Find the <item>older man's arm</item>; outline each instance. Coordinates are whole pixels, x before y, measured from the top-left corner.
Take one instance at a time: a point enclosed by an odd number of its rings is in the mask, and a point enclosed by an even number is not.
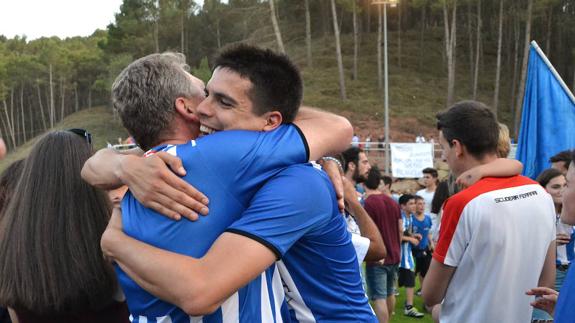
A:
[[[113,189],[125,184],[129,186],[132,193],[142,204],[174,219],[178,219],[183,216],[191,220],[196,220],[199,213],[204,214],[208,213],[207,205],[209,201],[206,196],[197,190],[177,175],[184,176],[185,172],[180,159],[165,152],[160,152],[145,158],[139,157],[143,153],[140,149],[132,150],[127,153],[120,153],[112,149],[105,148],[99,151],[87,160],[82,170],[81,176],[90,184],[103,189]]]
[[[298,126],[303,133],[307,141],[310,151],[310,159],[315,160],[323,156],[330,155],[342,152],[349,147],[353,133],[353,128],[350,122],[344,117],[331,113],[308,107],[301,107],[293,123]]]

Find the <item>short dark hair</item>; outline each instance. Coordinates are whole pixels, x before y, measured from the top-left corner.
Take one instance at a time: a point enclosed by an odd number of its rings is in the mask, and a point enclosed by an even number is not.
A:
[[[564,174],[560,171],[554,168],[550,168],[543,171],[537,176],[536,180],[539,184],[545,188],[550,181],[555,178],[560,176],[564,176]]]
[[[566,150],[558,153],[550,158],[549,161],[550,163],[563,162],[564,162],[564,166],[567,170],[568,169],[570,164],[572,161],[574,156],[573,154],[575,151]]]
[[[499,126],[495,114],[483,103],[476,101],[462,101],[455,104],[450,108],[437,114],[437,129],[442,131],[444,137],[451,147],[453,140],[457,140],[463,144],[469,153],[476,158],[481,159],[485,154],[492,153],[496,153],[497,149],[499,134]]]
[[[165,136],[172,133],[171,122],[176,114],[175,102],[178,97],[184,97],[188,98],[204,96],[204,92],[194,86],[187,73],[189,67],[186,63],[184,54],[167,52],[147,55],[129,64],[117,77],[112,86],[111,95],[113,108],[118,111],[121,120],[124,126],[142,149],[147,150],[157,145],[164,140]]]
[[[383,181],[385,186],[391,186],[393,182],[392,177],[391,177],[387,175],[383,175],[381,178]]]
[[[377,166],[373,166],[370,170],[368,174],[367,178],[364,182],[364,185],[369,189],[374,190],[378,189],[379,186],[381,182],[381,174]]]
[[[424,174],[430,174],[432,177],[436,178],[438,177],[438,173],[436,169],[429,167],[422,170],[423,175]]]
[[[245,44],[230,45],[220,52],[215,59],[213,69],[220,68],[227,68],[237,73],[242,77],[248,79],[252,84],[252,89],[248,94],[253,102],[254,112],[257,116],[277,109],[282,115],[282,123],[289,123],[293,121],[301,103],[303,95],[303,82],[298,69],[295,65],[286,55],[277,53],[271,50]]]
[[[400,196],[398,201],[400,205],[406,205],[410,200],[415,199],[415,196],[410,194],[404,194]]]
[[[417,201],[420,200],[424,200],[424,198],[418,195],[414,195],[414,199]]]
[[[359,154],[363,152],[364,151],[360,148],[356,147],[351,147],[341,153],[343,160],[343,169],[344,173],[347,172],[348,168],[348,163],[352,162],[353,163],[357,166],[358,166],[359,160]]]
[[[100,240],[110,217],[110,202],[104,192],[91,186],[81,178],[80,173],[83,165],[93,152],[86,139],[68,131],[55,131],[47,134],[36,143],[26,160],[17,187],[0,223],[0,299],[2,305],[39,315],[71,314],[83,311],[98,311],[112,303],[117,284],[113,268],[102,256]]]

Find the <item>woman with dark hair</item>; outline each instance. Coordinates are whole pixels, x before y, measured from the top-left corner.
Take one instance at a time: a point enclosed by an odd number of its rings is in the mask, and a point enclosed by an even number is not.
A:
[[[14,162],[7,167],[0,175],[0,220],[2,217],[4,209],[10,200],[15,190],[18,181],[21,174],[24,161],[23,159]],[[0,323],[9,323],[11,322],[8,311],[5,307],[0,307]]]
[[[89,133],[74,130],[50,132],[37,142],[24,164],[18,187],[8,205],[0,222],[0,260],[0,303],[10,308],[13,321],[22,323],[31,322],[128,322],[128,313],[125,303],[116,298],[118,287],[112,266],[102,258],[99,241],[107,225],[110,214],[110,203],[105,193],[92,187],[81,179],[80,172],[84,163],[92,154]]]
[[[562,285],[571,260],[575,256],[573,253],[574,248],[573,231],[573,226],[563,223],[560,219],[562,208],[562,194],[566,184],[566,178],[562,172],[553,168],[549,168],[540,173],[536,180],[552,197],[555,206],[556,216],[556,230],[557,234],[556,241],[557,245],[556,262],[556,270],[555,289],[559,290]]]

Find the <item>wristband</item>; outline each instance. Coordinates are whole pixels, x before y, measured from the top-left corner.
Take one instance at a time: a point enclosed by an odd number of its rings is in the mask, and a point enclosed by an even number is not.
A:
[[[343,168],[341,162],[336,158],[330,156],[326,156],[321,158],[324,162],[328,161],[332,161],[335,162],[340,169],[341,170],[343,171]]]

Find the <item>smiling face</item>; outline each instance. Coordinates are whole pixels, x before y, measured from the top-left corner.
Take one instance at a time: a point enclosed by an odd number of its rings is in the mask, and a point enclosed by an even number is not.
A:
[[[559,206],[562,202],[562,195],[566,185],[566,181],[565,176],[561,175],[556,177],[555,177],[550,180],[545,187],[545,190],[552,196],[554,204]]]
[[[216,131],[238,129],[262,131],[267,123],[268,112],[258,117],[254,112],[254,105],[250,96],[250,92],[253,86],[250,80],[242,77],[237,73],[227,68],[221,68],[217,67],[206,87],[206,98],[198,105],[197,110],[201,125],[201,131],[208,134]]]

